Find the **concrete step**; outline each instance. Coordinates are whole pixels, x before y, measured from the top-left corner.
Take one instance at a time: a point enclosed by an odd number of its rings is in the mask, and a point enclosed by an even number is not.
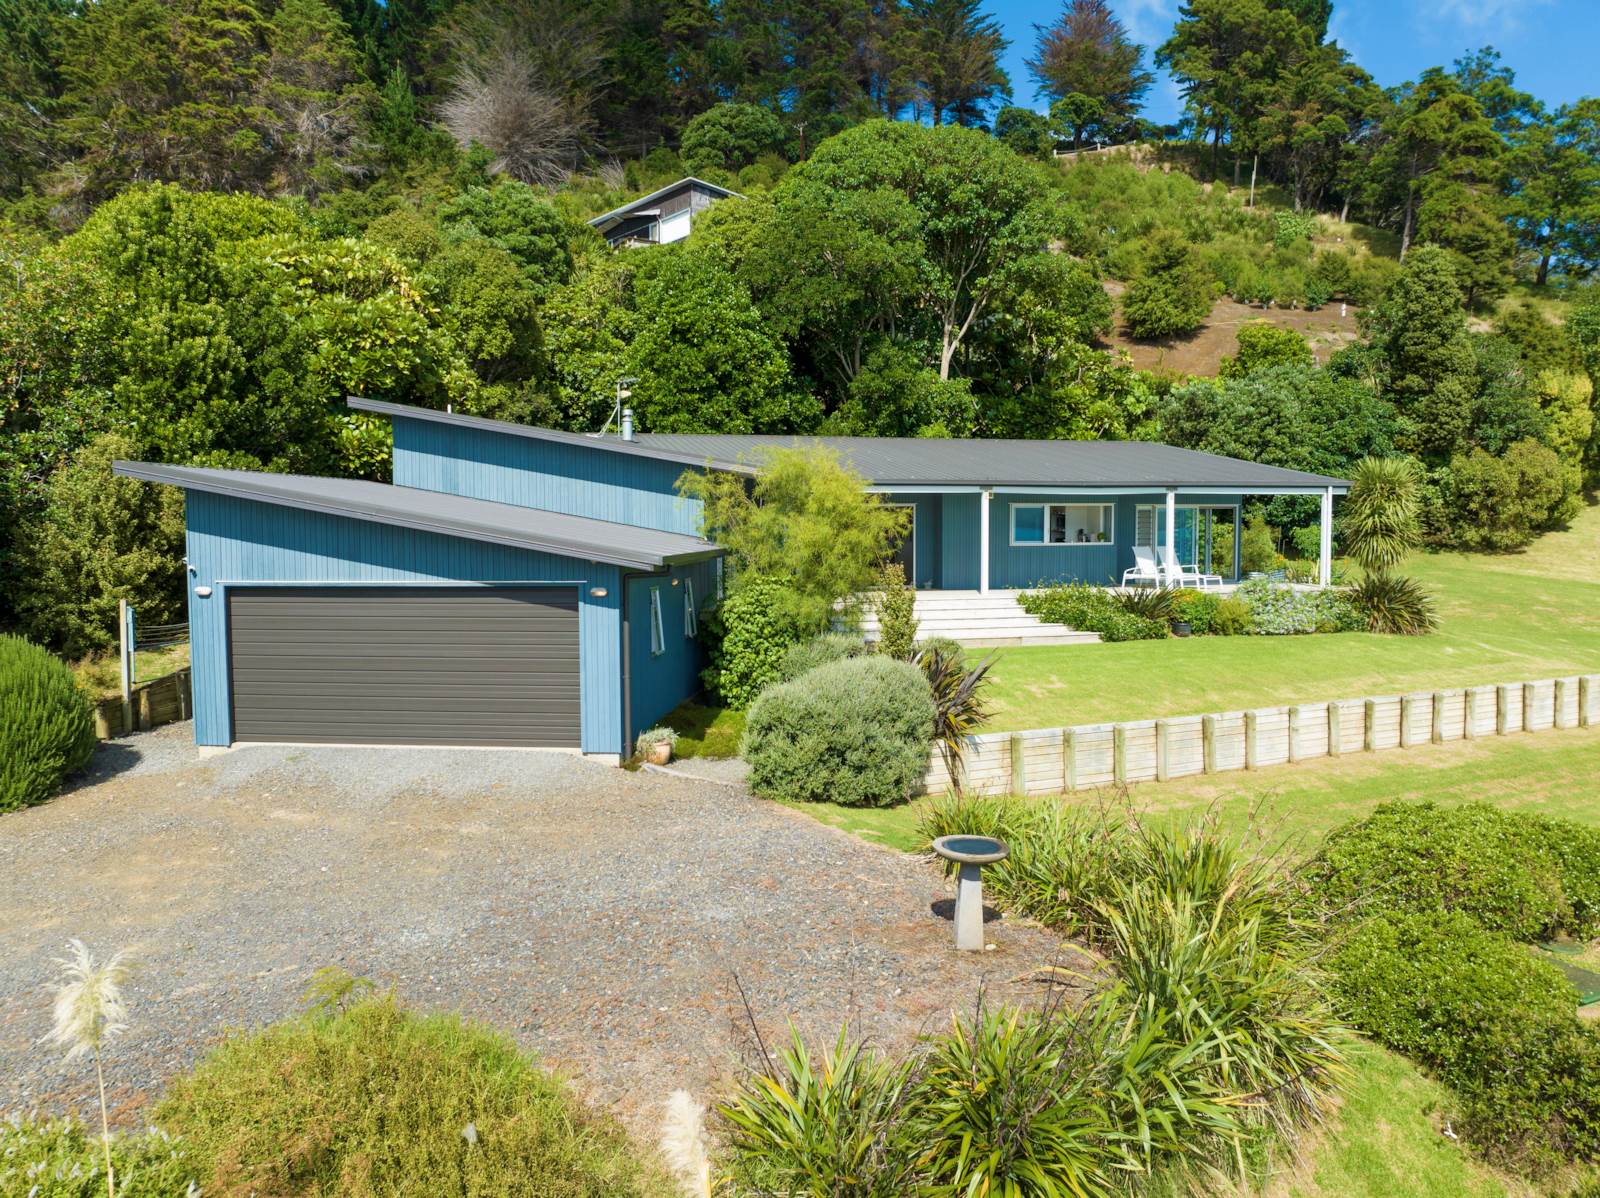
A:
[[[1018,605],[1014,594],[997,594],[918,592],[915,612],[920,637],[945,637],[970,647],[983,647],[1034,644],[1065,644],[1098,643],[1098,634],[1074,630],[1061,625],[1041,622]],[[876,640],[878,630],[876,613],[868,606],[862,611],[862,630],[867,639]]]

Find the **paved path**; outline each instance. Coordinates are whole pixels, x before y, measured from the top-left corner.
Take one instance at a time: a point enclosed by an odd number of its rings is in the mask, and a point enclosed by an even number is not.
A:
[[[950,893],[931,865],[870,845],[732,786],[604,767],[571,756],[523,752],[257,747],[198,762],[183,724],[103,746],[91,776],[70,793],[39,808],[0,817],[0,1110],[73,1108],[90,1100],[84,1068],[64,1069],[38,1041],[47,1028],[52,961],[76,935],[98,953],[128,947],[143,965],[130,988],[132,1027],[107,1058],[124,1123],[226,1029],[255,1026],[293,1013],[310,974],[330,963],[381,982],[414,1006],[459,1010],[504,1029],[572,1076],[582,1091],[644,1132],[670,1089],[684,1085],[709,1098],[737,1069],[748,1040],[734,978],[742,980],[769,1044],[791,1017],[812,1037],[831,1037],[845,1018],[882,1044],[903,1043],[970,1003],[982,983],[995,998],[1024,996],[1018,977],[1055,957],[1056,940],[1035,927],[991,924],[996,951],[956,957],[950,923],[931,908]]]

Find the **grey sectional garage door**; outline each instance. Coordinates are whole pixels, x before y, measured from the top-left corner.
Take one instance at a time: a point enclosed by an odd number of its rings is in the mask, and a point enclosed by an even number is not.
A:
[[[233,740],[579,747],[579,673],[578,596],[575,588],[443,588],[308,587],[228,590]]]

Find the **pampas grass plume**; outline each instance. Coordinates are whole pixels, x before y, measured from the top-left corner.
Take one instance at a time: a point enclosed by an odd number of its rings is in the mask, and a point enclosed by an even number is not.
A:
[[[662,1153],[686,1198],[712,1198],[711,1173],[703,1121],[703,1107],[695,1101],[690,1093],[680,1089],[670,1094],[660,1142]]]
[[[56,987],[52,1029],[44,1038],[46,1042],[66,1048],[65,1059],[70,1061],[84,1055],[93,1055],[98,1086],[108,1198],[116,1198],[102,1056],[103,1043],[127,1029],[126,1013],[121,989],[130,968],[120,951],[99,966],[81,939],[69,940],[69,957],[56,960],[64,978]]]
[[[126,1014],[121,988],[129,969],[121,951],[99,966],[81,939],[69,941],[69,958],[56,960],[64,979],[56,988],[53,1027],[45,1038],[47,1042],[66,1048],[66,1061],[99,1050],[102,1041],[126,1031]]]

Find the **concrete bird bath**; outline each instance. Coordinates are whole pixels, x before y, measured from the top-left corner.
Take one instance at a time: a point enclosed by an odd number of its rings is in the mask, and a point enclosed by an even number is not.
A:
[[[984,947],[981,869],[984,865],[1004,860],[1008,855],[1008,845],[996,838],[972,835],[951,835],[936,839],[931,847],[940,856],[960,865],[955,915],[956,948],[962,951],[981,951]]]

